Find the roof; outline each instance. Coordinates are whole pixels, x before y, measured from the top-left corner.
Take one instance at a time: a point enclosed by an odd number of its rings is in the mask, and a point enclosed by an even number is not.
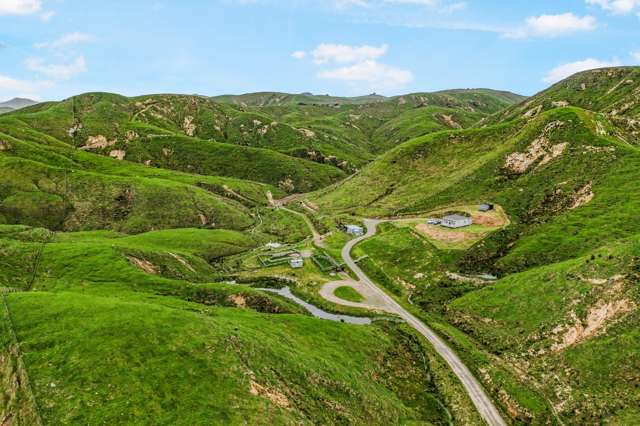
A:
[[[454,215],[449,215],[444,217],[443,220],[450,220],[455,221],[468,220],[472,218],[456,214],[452,214]]]

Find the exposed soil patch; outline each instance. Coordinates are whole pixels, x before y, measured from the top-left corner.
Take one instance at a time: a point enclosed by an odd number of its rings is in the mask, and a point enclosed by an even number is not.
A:
[[[149,274],[157,275],[158,273],[156,266],[150,262],[146,260],[137,258],[133,256],[127,256],[127,257],[131,264]]]
[[[5,151],[10,149],[11,147],[11,145],[6,141],[0,140],[0,151]]]
[[[185,259],[178,255],[170,252],[168,254],[171,256],[184,266],[189,270],[194,273],[196,272],[195,270]]]
[[[595,195],[592,190],[592,183],[590,182],[578,190],[575,194],[569,207],[569,209],[574,209],[579,207],[588,203],[593,199]]]
[[[250,382],[250,392],[252,395],[264,397],[268,399],[276,405],[283,408],[289,408],[291,404],[286,396],[281,392],[276,389],[270,388],[262,385],[256,382],[255,377],[251,377]]]
[[[193,122],[195,117],[191,116],[187,116],[184,118],[183,125],[183,129],[186,135],[190,136],[194,136],[196,130],[196,126]]]
[[[631,301],[627,299],[621,299],[608,302],[600,301],[593,307],[589,311],[585,321],[581,321],[573,315],[575,323],[567,329],[560,341],[552,346],[552,351],[560,351],[575,344],[588,339],[594,336],[603,329],[614,319],[635,309],[635,304]]]
[[[565,142],[553,145],[549,141],[548,137],[553,130],[564,125],[562,121],[554,121],[547,125],[540,136],[533,141],[527,148],[526,152],[515,152],[506,157],[504,168],[512,173],[519,174],[523,174],[534,164],[539,161],[539,166],[546,164],[555,158],[559,156],[566,150],[568,143]]]
[[[445,243],[457,243],[477,238],[477,234],[450,230],[422,223],[417,225],[416,226],[416,230],[426,236]]]
[[[126,155],[126,151],[122,150],[113,150],[109,152],[109,156],[118,160],[124,160],[124,159]]]
[[[294,191],[295,189],[295,185],[292,179],[291,179],[287,177],[278,183],[278,187],[285,191],[290,193]]]
[[[309,129],[300,128],[302,129],[298,129],[298,131],[308,138],[312,138],[315,137],[315,132]]]
[[[81,150],[86,150],[101,149],[115,145],[117,141],[115,139],[110,141],[106,137],[102,135],[98,135],[94,136],[89,136],[86,141],[84,146],[80,147]]]
[[[127,142],[130,142],[139,138],[139,137],[138,133],[132,130],[128,130],[125,135]]]
[[[543,106],[541,105],[538,106],[533,108],[524,113],[523,117],[528,118],[532,118],[539,114],[542,110]]]
[[[472,214],[473,223],[489,227],[498,227],[505,226],[506,222],[505,218],[499,215],[495,216],[481,213]]]
[[[456,129],[462,129],[462,127],[459,123],[455,121],[452,115],[442,114],[441,113],[438,117],[449,127]]]
[[[266,197],[269,205],[271,206],[275,206],[275,204],[274,200],[273,195],[270,190],[266,192]]]
[[[236,307],[241,308],[246,308],[247,304],[246,300],[244,296],[237,294],[239,295],[230,295],[226,298],[228,302],[229,302],[233,303]]]

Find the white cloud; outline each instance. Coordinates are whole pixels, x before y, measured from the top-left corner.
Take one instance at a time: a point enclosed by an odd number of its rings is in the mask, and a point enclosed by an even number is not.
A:
[[[640,63],[640,51],[635,51],[637,52],[631,52],[630,54],[632,58],[636,63]]]
[[[394,5],[421,6],[429,7],[441,5],[441,0],[333,0],[333,4],[338,8],[357,7],[372,7],[387,4]]]
[[[0,15],[27,15],[35,13],[41,11],[42,4],[41,0],[0,0]]]
[[[52,83],[48,81],[32,81],[15,79],[4,75],[0,75],[0,95],[3,98],[7,98],[19,96],[34,99],[39,99],[38,92],[51,86]]]
[[[87,67],[85,59],[83,56],[79,56],[69,64],[47,64],[42,59],[34,58],[27,60],[26,65],[28,69],[42,74],[50,78],[57,80],[67,80],[74,76],[87,71]]]
[[[47,22],[51,20],[56,14],[56,12],[54,11],[47,11],[40,14],[40,18],[43,22]]]
[[[382,45],[378,47],[366,45],[360,46],[353,46],[337,44],[327,44],[323,43],[311,52],[315,64],[322,64],[332,62],[341,64],[345,64],[365,61],[379,58],[387,53],[388,45]]]
[[[370,87],[386,89],[390,89],[403,86],[409,83],[413,80],[413,75],[411,71],[405,70],[380,63],[374,60],[365,60],[365,61],[349,66],[321,72],[317,75],[322,79],[336,80],[350,82],[366,82]]]
[[[439,0],[384,0],[385,3],[396,4],[412,5],[427,6],[433,6],[439,4]]]
[[[453,13],[464,10],[468,7],[466,2],[455,2],[457,3],[453,3],[443,6],[440,11],[443,13]]]
[[[529,17],[522,27],[505,33],[505,37],[512,38],[544,37],[551,38],[582,31],[592,31],[598,26],[595,18],[591,16],[578,17],[572,13],[565,13],[556,15],[543,15],[535,17]]]
[[[94,40],[94,36],[90,34],[78,32],[73,32],[64,35],[57,39],[53,41],[49,42],[38,43],[33,46],[40,49],[43,48],[59,48],[75,44],[90,42]]]
[[[333,5],[338,9],[346,9],[352,7],[367,7],[371,6],[370,1],[368,0],[333,0]]]
[[[543,79],[544,82],[549,83],[554,83],[564,79],[578,72],[592,69],[618,66],[622,65],[618,59],[614,59],[611,61],[605,61],[589,58],[584,60],[572,62],[560,65],[554,68],[550,71],[547,74]]]
[[[387,8],[400,7],[418,7],[431,9],[441,13],[451,13],[465,9],[467,5],[465,1],[451,2],[448,0],[331,0],[334,7],[340,10],[355,8],[371,9],[389,7]]]
[[[632,12],[640,8],[640,0],[586,0],[586,3],[590,5],[595,5],[600,7],[605,10],[614,14],[627,14]]]
[[[370,89],[378,90],[393,89],[410,83],[413,79],[413,75],[411,71],[398,68],[377,61],[388,52],[389,47],[386,43],[379,46],[364,45],[358,46],[339,44],[322,43],[309,53],[301,51],[293,52],[292,56],[301,59],[309,56],[315,65],[333,65],[339,67],[331,69],[325,69],[317,73],[318,78],[353,83],[364,83]]]

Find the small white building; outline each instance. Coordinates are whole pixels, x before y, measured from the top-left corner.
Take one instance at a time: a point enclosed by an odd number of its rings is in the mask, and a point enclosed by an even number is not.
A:
[[[438,225],[442,223],[441,219],[437,218],[430,218],[427,220],[427,224],[434,225]]]
[[[444,217],[441,222],[442,226],[450,228],[459,228],[471,225],[473,223],[472,218],[456,214],[452,214],[454,215],[449,215]]]
[[[364,235],[364,230],[361,226],[355,225],[345,225],[345,229],[346,233],[352,235],[356,236],[360,236]]]
[[[301,268],[304,266],[304,259],[300,257],[296,257],[298,258],[291,258],[289,261],[289,263],[291,267],[296,269]]]

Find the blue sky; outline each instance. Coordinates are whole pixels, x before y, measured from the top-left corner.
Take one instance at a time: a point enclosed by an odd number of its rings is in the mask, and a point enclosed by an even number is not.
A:
[[[308,92],[350,96],[375,92],[387,95],[452,88],[487,87],[529,95],[578,70],[603,66],[640,64],[640,0],[247,0],[140,0],[136,1],[0,0],[0,101],[19,95],[45,100],[62,98],[88,91],[107,91],[130,95],[154,93],[195,93],[206,95],[260,91]]]

